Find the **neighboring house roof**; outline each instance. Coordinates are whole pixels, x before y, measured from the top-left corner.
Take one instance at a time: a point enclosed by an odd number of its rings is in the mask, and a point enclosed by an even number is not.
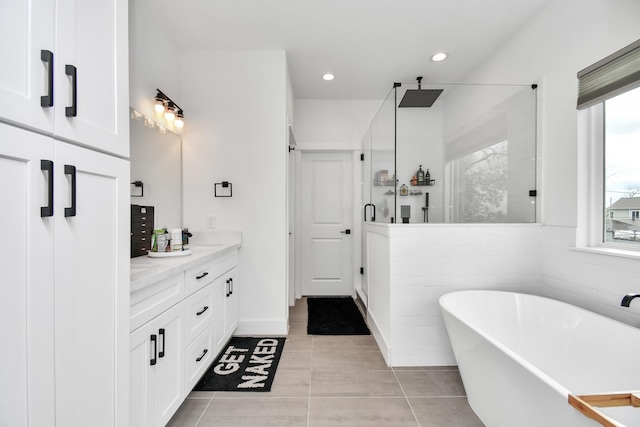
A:
[[[630,197],[628,198],[622,198],[618,200],[606,209],[612,210],[615,209],[640,209],[640,197]]]

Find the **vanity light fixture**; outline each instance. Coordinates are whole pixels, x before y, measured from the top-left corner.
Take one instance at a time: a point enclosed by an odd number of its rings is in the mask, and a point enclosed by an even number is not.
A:
[[[327,81],[330,81],[334,79],[335,77],[334,75],[330,73],[327,73],[323,75],[323,79]]]
[[[176,129],[179,133],[181,133],[184,126],[184,115],[181,110],[177,114],[176,112],[176,117],[174,121],[174,125]]]
[[[443,52],[439,52],[437,53],[436,53],[431,56],[431,60],[434,62],[439,62],[444,61],[447,57],[448,56],[447,53]]]
[[[174,131],[178,133],[182,133],[184,128],[184,111],[178,105],[159,89],[156,89],[157,93],[155,97],[155,103],[154,108],[161,121],[165,128]]]

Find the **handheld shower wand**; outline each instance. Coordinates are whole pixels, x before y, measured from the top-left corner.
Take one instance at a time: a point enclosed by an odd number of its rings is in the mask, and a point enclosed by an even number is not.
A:
[[[428,223],[428,219],[429,199],[429,194],[427,191],[425,194],[425,206],[422,208],[424,216],[423,222],[426,223]]]

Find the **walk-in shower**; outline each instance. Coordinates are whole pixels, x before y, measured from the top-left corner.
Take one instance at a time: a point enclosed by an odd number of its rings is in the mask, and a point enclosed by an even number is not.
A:
[[[422,84],[419,77],[417,84],[394,84],[371,124],[363,140],[364,155],[362,205],[364,221],[391,223],[528,223],[536,222],[536,109],[537,85]]]

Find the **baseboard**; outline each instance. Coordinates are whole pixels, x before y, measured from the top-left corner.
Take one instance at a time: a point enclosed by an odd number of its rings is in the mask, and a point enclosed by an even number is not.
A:
[[[240,320],[234,335],[243,336],[286,336],[288,333],[288,325],[286,320],[250,319],[252,320]]]
[[[378,328],[374,318],[371,312],[368,312],[367,319],[367,323],[372,334],[380,350],[387,365],[391,367],[391,359],[390,348],[387,343],[382,334]]]
[[[354,300],[365,321],[367,321],[367,310],[366,305],[362,299],[361,299],[359,294],[356,291],[356,297]]]

